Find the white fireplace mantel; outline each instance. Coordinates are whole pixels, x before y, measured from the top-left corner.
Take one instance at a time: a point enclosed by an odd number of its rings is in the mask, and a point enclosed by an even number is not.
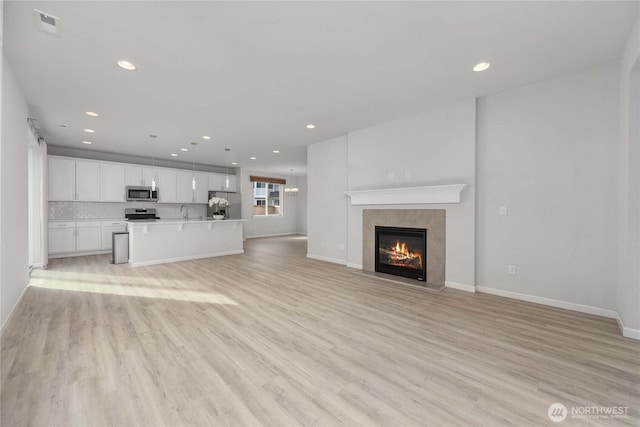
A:
[[[415,187],[364,190],[346,191],[345,193],[351,200],[351,205],[387,205],[410,204],[454,203],[460,203],[460,196],[462,191],[466,184],[454,184],[450,185],[427,186]]]

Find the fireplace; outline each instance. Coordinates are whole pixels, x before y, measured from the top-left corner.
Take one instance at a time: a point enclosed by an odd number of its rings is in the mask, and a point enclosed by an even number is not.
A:
[[[426,244],[427,230],[418,228],[407,228],[395,227],[375,226],[375,271],[419,280],[420,281],[427,281],[426,269],[427,261]]]

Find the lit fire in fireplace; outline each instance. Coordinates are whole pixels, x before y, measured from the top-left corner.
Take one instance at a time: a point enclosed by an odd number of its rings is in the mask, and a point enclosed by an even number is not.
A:
[[[408,249],[406,243],[397,241],[395,245],[386,249],[382,248],[378,249],[385,254],[387,264],[402,267],[406,267],[420,269],[422,268],[422,253],[418,251],[413,252]]]

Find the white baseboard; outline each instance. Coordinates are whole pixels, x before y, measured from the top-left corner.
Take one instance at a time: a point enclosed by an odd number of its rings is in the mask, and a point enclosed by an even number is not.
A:
[[[347,262],[346,265],[347,267],[352,268],[359,269],[363,269],[363,265],[362,264],[358,264],[352,263]]]
[[[478,292],[500,296],[546,305],[599,316],[616,319],[619,315],[613,310],[579,304],[565,301],[536,296],[481,286],[477,286],[476,288]]]
[[[640,340],[640,330],[631,328],[625,327],[623,322],[618,313],[616,313],[616,317],[615,318],[622,333],[624,337],[631,338],[631,339]]]
[[[185,261],[197,259],[216,257],[222,256],[239,254],[244,253],[244,250],[234,250],[230,251],[220,252],[215,253],[198,255],[182,257],[170,258],[158,260],[149,261],[133,262],[129,261],[129,266],[136,267],[153,265],[169,263]]]
[[[323,261],[342,265],[347,265],[346,261],[344,260],[328,257],[317,255],[307,253],[307,258]]]
[[[273,237],[288,236],[295,235],[299,234],[295,232],[291,232],[289,233],[267,234],[263,235],[259,235],[245,236],[245,239],[264,238],[269,237]]]
[[[469,285],[457,283],[455,282],[445,281],[445,287],[464,291],[474,293],[476,292],[476,286],[474,285]]]
[[[4,332],[6,324],[7,325],[14,314],[16,309],[20,303],[23,298],[26,291],[29,286],[29,283],[27,282],[24,287],[18,299],[15,304],[12,308],[9,314],[6,319],[2,324],[0,328],[0,335],[1,337]]]
[[[112,252],[111,248],[108,250],[91,251],[83,252],[76,252],[56,254],[48,254],[48,258],[50,259],[70,257],[86,256],[91,255],[108,254]]]

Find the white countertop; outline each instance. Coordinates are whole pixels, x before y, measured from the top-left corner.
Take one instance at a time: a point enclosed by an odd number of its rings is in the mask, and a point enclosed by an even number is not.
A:
[[[128,224],[135,225],[145,226],[157,224],[163,225],[174,224],[191,224],[208,223],[206,224],[215,223],[231,223],[246,222],[249,220],[241,219],[236,219],[214,220],[210,218],[208,219],[199,219],[201,218],[185,220],[181,218],[179,219],[162,219],[154,221],[126,221]]]

